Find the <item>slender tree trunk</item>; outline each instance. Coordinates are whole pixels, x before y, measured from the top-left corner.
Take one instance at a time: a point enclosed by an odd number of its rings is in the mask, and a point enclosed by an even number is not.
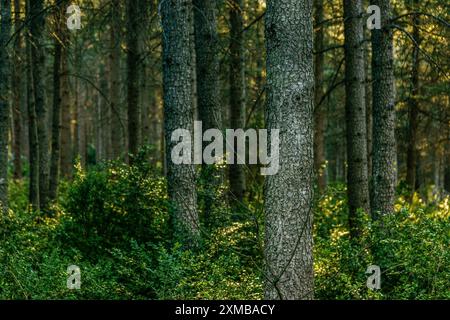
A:
[[[314,164],[313,153],[313,120],[314,98],[313,94],[314,82],[312,9],[312,0],[268,0],[267,5],[265,30],[266,34],[267,60],[267,125],[269,130],[280,129],[280,168],[277,174],[266,177],[265,188],[266,240],[265,244],[266,276],[265,299],[313,299],[313,240],[312,236]]]
[[[164,107],[167,175],[169,197],[173,205],[173,220],[175,228],[175,234],[182,238],[187,246],[190,240],[195,239],[199,236],[199,231],[196,192],[196,177],[194,165],[188,164],[173,164],[171,157],[171,150],[178,142],[171,140],[172,133],[178,129],[188,129],[192,134],[194,117],[193,98],[193,84],[192,80],[195,62],[191,48],[193,23],[192,0],[165,0],[160,2],[163,31],[163,71]]]
[[[125,134],[121,117],[122,116],[120,96],[120,55],[121,51],[120,30],[120,23],[121,19],[120,12],[120,0],[112,0],[111,9],[110,46],[111,51],[109,56],[110,82],[110,95],[109,99],[111,104],[111,125],[112,155],[113,158],[117,158],[123,154],[125,144],[123,139]]]
[[[70,87],[68,75],[68,61],[67,48],[64,48],[61,53],[61,113],[61,143],[60,148],[61,152],[60,157],[60,167],[62,178],[70,179],[72,175],[73,160],[72,131],[71,133],[72,112],[71,108],[72,97],[70,91]],[[69,41],[67,41],[65,46],[69,46]],[[68,39],[68,35],[66,33],[66,39]]]
[[[219,46],[217,30],[216,9],[216,3],[212,1],[194,0],[195,47],[196,51],[197,92],[199,117],[202,122],[203,131],[213,128],[222,130],[222,114],[221,105],[219,99]],[[222,175],[211,172],[211,167],[204,165],[203,167],[206,190],[209,192],[205,197],[205,219],[209,216],[214,200],[214,194],[223,179]]]
[[[242,32],[243,26],[243,0],[229,0],[230,10],[230,22],[231,26],[230,33],[230,105],[230,125],[232,129],[245,128],[245,105],[244,76],[243,36]],[[243,165],[234,164],[229,166],[229,176],[231,199],[233,203],[242,203],[246,188],[245,173]]]
[[[324,164],[325,166],[325,143],[324,139],[325,129],[326,110],[324,104],[319,105],[324,93],[323,87],[324,83],[323,73],[324,71],[324,53],[315,53],[315,94],[314,101],[315,99],[314,120],[315,131],[314,138],[314,164],[317,180],[318,189],[320,193],[326,188],[326,178]],[[315,32],[315,52],[321,52],[324,48],[324,32],[323,25],[320,25]],[[322,22],[324,19],[324,15],[323,0],[315,0],[315,13],[314,20],[316,24]]]
[[[28,117],[29,153],[29,169],[30,173],[29,194],[30,209],[35,210],[39,210],[40,206],[39,189],[39,149],[38,136],[37,121],[35,100],[33,75],[32,50],[32,40],[28,34],[26,45],[27,54],[27,95]],[[30,20],[32,16],[30,5],[31,0],[27,0],[27,19]]]
[[[49,156],[48,119],[47,107],[45,101],[45,76],[44,72],[45,64],[44,41],[43,32],[45,27],[44,10],[44,0],[34,0],[30,2],[30,12],[31,16],[30,27],[31,40],[33,44],[31,47],[31,52],[34,89],[38,133],[39,153],[39,189],[40,209],[43,210],[47,209],[49,197]]]
[[[409,106],[408,115],[409,124],[408,131],[407,156],[407,166],[406,183],[414,194],[416,183],[416,169],[417,155],[416,146],[418,122],[418,112],[419,104],[418,98],[419,92],[419,48],[413,44],[411,79],[412,90],[411,91],[411,96],[408,102]],[[419,15],[413,15],[413,29],[412,36],[416,43],[420,45],[419,22]]]
[[[392,29],[389,23],[391,16],[391,9],[390,0],[373,0],[371,4],[379,6],[381,11],[381,29],[374,29],[372,32],[372,64],[373,86],[373,174],[372,178],[373,184],[371,202],[373,217],[376,218],[380,215],[389,214],[394,211],[395,190],[397,177],[397,155],[395,133],[395,93],[394,82],[393,49]]]
[[[8,146],[10,122],[10,107],[8,102],[9,92],[9,83],[8,79],[10,78],[10,61],[7,48],[8,42],[11,35],[11,0],[1,0],[0,17],[1,15],[0,46],[0,126],[0,212],[6,213],[8,209]]]
[[[23,70],[22,65],[23,55],[22,44],[21,23],[20,14],[21,6],[19,0],[14,0],[14,27],[15,33],[13,62],[14,70],[12,78],[13,102],[13,144],[14,166],[14,170],[13,175],[14,179],[22,179],[22,142],[23,138],[22,117],[22,103],[21,94]]]
[[[370,214],[370,206],[367,165],[367,154],[365,92],[365,81],[364,62],[363,39],[362,9],[361,0],[344,0],[344,23],[345,45],[345,81],[346,101],[345,105],[346,113],[347,155],[348,159],[347,184],[349,208],[349,221],[350,233],[352,237],[356,237],[360,232],[360,228],[358,224],[358,219],[357,210],[361,209]]]
[[[138,64],[139,56],[138,35],[139,31],[138,24],[140,23],[139,16],[140,6],[134,0],[127,0],[127,79],[128,125],[128,153],[137,155],[141,138],[140,125],[139,84]],[[132,162],[131,157],[128,161]]]
[[[50,173],[49,190],[49,199],[53,201],[56,200],[59,180],[60,158],[60,145],[61,117],[61,74],[62,48],[61,40],[64,39],[62,26],[65,9],[65,1],[60,4],[56,3],[57,8],[57,12],[55,16],[55,32],[56,36],[55,43],[55,49],[53,71],[53,101],[52,124],[51,151]]]

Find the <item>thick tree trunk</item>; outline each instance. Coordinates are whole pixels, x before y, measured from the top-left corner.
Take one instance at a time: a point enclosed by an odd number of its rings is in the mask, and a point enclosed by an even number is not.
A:
[[[45,101],[45,65],[44,40],[43,33],[45,25],[44,12],[44,0],[34,0],[30,2],[30,13],[32,18],[30,22],[30,28],[31,40],[33,44],[31,47],[31,52],[34,89],[38,133],[39,153],[39,189],[40,209],[43,210],[47,209],[49,197],[49,156],[48,117],[47,107]]]
[[[230,22],[231,26],[230,33],[230,101],[230,125],[232,129],[245,128],[245,94],[244,87],[243,44],[243,36],[242,32],[243,26],[243,0],[229,0],[230,10]],[[231,198],[232,203],[242,203],[246,188],[245,173],[243,165],[234,164],[229,166],[229,178]]]
[[[127,42],[127,82],[128,124],[128,153],[137,155],[141,139],[140,124],[139,89],[138,59],[139,61],[138,32],[139,34],[138,25],[140,23],[139,16],[140,7],[134,0],[127,0],[127,34],[126,38]],[[130,157],[130,163],[133,161]]]
[[[7,46],[11,33],[11,0],[2,0],[1,3],[0,14],[1,18],[0,43],[0,124],[0,213],[2,212],[6,213],[8,209],[8,148],[10,121],[10,107],[8,102],[9,92],[10,74],[10,60],[8,56]]]
[[[370,213],[370,206],[367,165],[367,154],[365,92],[365,81],[364,62],[363,39],[362,9],[361,0],[344,0],[344,24],[345,46],[345,84],[346,100],[345,104],[346,114],[347,156],[348,160],[347,183],[347,188],[349,208],[349,223],[350,233],[352,237],[356,237],[359,233],[360,229],[358,225],[358,209],[363,209],[366,213]]]
[[[192,136],[194,115],[193,100],[193,84],[192,80],[195,62],[191,48],[193,28],[193,9],[191,0],[165,0],[160,2],[162,18],[163,34],[163,77],[164,99],[164,111],[167,173],[168,191],[170,199],[173,205],[173,219],[175,230],[175,234],[183,239],[186,245],[190,245],[190,240],[195,239],[199,236],[199,230],[195,181],[196,177],[194,164],[173,164],[171,157],[172,148],[179,142],[171,140],[172,133],[178,129],[188,129]]]
[[[313,156],[313,119],[314,99],[313,95],[314,81],[312,7],[312,0],[268,0],[267,5],[265,30],[267,53],[267,125],[269,130],[280,129],[280,168],[277,174],[266,177],[265,189],[266,239],[265,241],[266,275],[265,299],[313,299],[313,258],[312,254],[313,242],[312,236],[314,163]]]
[[[409,106],[408,115],[408,132],[407,155],[407,166],[406,183],[414,194],[416,183],[416,172],[417,152],[416,147],[418,123],[418,115],[419,103],[418,99],[419,91],[419,49],[414,43],[413,45],[411,79],[411,84],[412,88],[411,92],[411,96],[408,101]],[[412,36],[416,43],[420,45],[419,22],[419,15],[413,15],[413,31]]]
[[[27,56],[27,95],[28,117],[29,154],[29,169],[30,173],[29,192],[30,209],[36,210],[40,209],[39,189],[39,150],[38,135],[36,110],[34,88],[32,56],[32,40],[28,35],[26,44]],[[27,19],[31,19],[32,15],[30,7],[30,0],[27,0]]]
[[[391,17],[391,9],[390,0],[373,0],[371,4],[379,6],[381,11],[381,29],[374,29],[372,32],[372,65],[373,87],[373,174],[372,179],[373,183],[371,201],[372,213],[374,218],[380,215],[388,214],[392,213],[394,209],[395,191],[397,176],[397,155],[395,133],[395,96],[394,79],[392,27],[388,24]]]
[[[326,171],[324,167],[325,163],[325,143],[324,139],[325,131],[326,110],[324,104],[319,105],[324,93],[323,87],[324,83],[323,73],[324,71],[324,53],[316,53],[315,58],[315,94],[314,125],[315,129],[314,136],[314,164],[317,181],[318,190],[321,192],[326,188]],[[323,25],[320,25],[315,31],[315,52],[322,52],[324,45],[324,34]],[[324,15],[323,0],[315,0],[315,11],[314,20],[317,25],[324,20]]]
[[[20,13],[21,5],[19,0],[14,0],[14,26],[15,32],[14,47],[13,66],[14,70],[12,78],[13,102],[12,112],[13,120],[13,143],[14,167],[13,175],[14,179],[22,179],[22,143],[23,139],[22,116],[22,101],[21,97],[23,70],[22,64],[23,56],[22,44],[21,23]]]
[[[197,83],[197,98],[199,118],[202,122],[203,131],[213,128],[222,130],[222,114],[221,105],[219,99],[219,70],[219,46],[217,30],[216,9],[216,3],[212,1],[194,0],[194,14],[195,36]],[[204,171],[205,186],[208,191],[205,197],[205,217],[208,218],[214,199],[214,194],[222,181],[222,175],[211,172],[211,168],[203,165]]]

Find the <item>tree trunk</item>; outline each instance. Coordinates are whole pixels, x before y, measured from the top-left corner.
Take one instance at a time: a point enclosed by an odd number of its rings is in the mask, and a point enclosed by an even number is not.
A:
[[[392,31],[389,21],[391,17],[391,9],[390,0],[373,0],[371,4],[380,6],[381,14],[381,29],[376,29],[372,30],[372,64],[373,86],[373,174],[372,179],[373,183],[371,203],[373,217],[376,218],[380,215],[388,214],[392,213],[394,209],[395,191],[397,176],[397,155],[395,135],[395,98],[394,77]]]
[[[128,119],[128,151],[130,154],[137,155],[141,138],[140,125],[139,89],[139,80],[138,67],[139,57],[138,36],[139,30],[138,25],[140,22],[139,16],[140,10],[140,6],[134,0],[127,0],[127,34],[126,38],[127,42],[127,87]],[[132,157],[128,160],[132,163]]]
[[[216,9],[216,3],[212,1],[194,0],[195,47],[196,51],[197,92],[197,98],[199,117],[202,122],[203,131],[213,128],[222,130],[222,114],[221,105],[219,99],[219,46],[217,30]],[[208,190],[205,196],[205,219],[209,216],[214,200],[214,195],[218,187],[222,181],[222,175],[211,171],[211,166],[203,166],[205,189]]]
[[[14,179],[22,179],[22,142],[23,138],[22,117],[22,102],[21,95],[23,71],[22,65],[23,55],[22,46],[21,23],[20,14],[21,6],[19,0],[14,0],[14,27],[15,31],[13,63],[14,69],[12,78],[13,102],[13,144],[14,166],[13,175]]]
[[[367,164],[367,140],[365,97],[365,81],[364,62],[363,39],[362,9],[361,0],[344,0],[344,24],[345,46],[345,84],[346,100],[345,104],[346,116],[347,154],[348,161],[347,182],[347,188],[349,208],[349,220],[350,236],[355,237],[361,232],[358,223],[357,209],[363,209],[366,213],[370,213],[369,202],[369,194]]]
[[[412,194],[414,193],[416,184],[416,172],[417,152],[416,147],[418,123],[418,115],[419,103],[418,99],[419,91],[419,48],[413,43],[413,45],[411,79],[411,87],[412,85],[411,95],[408,101],[409,106],[408,115],[408,120],[409,124],[408,129],[407,158],[407,167],[406,182],[411,190]],[[413,29],[412,36],[415,42],[420,46],[419,21],[419,15],[413,15]]]
[[[314,164],[317,180],[317,184],[319,192],[323,192],[326,186],[326,178],[324,164],[325,166],[325,144],[324,140],[326,111],[324,104],[319,105],[324,93],[323,87],[324,83],[323,75],[324,69],[324,53],[318,53],[323,50],[324,44],[324,32],[323,25],[320,25],[315,32],[315,51],[317,52],[315,55],[315,94],[314,125],[315,129],[314,138]],[[314,20],[317,25],[324,20],[324,15],[323,0],[315,0],[315,13]]]
[[[34,89],[33,72],[34,65],[32,63],[32,39],[30,39],[30,33],[29,31],[26,44],[27,64],[27,95],[28,117],[29,152],[29,169],[30,173],[29,194],[30,210],[37,210],[40,208],[39,187],[39,150],[38,135],[36,110]],[[27,0],[27,19],[30,20],[32,16],[30,5],[31,0]]]
[[[11,4],[10,0],[1,0],[1,10],[0,51],[0,134],[0,212],[6,213],[8,209],[8,146],[10,122],[10,107],[8,102],[9,92],[8,80],[10,77],[10,60],[8,56],[7,47],[8,41],[11,35]]]
[[[245,128],[245,105],[244,101],[245,97],[244,87],[243,46],[243,35],[242,31],[243,27],[243,0],[229,0],[230,10],[230,23],[231,27],[230,32],[230,100],[230,125],[232,129]],[[229,178],[231,198],[233,203],[242,203],[246,188],[245,173],[243,165],[234,164],[229,166]]]
[[[185,129],[190,131],[192,142],[193,122],[194,118],[192,77],[194,62],[191,48],[193,23],[192,0],[165,0],[160,2],[162,18],[163,34],[163,77],[164,99],[164,111],[167,173],[168,191],[170,199],[173,205],[173,219],[175,230],[175,234],[182,238],[187,246],[192,239],[196,239],[199,235],[196,189],[196,177],[194,164],[173,164],[171,157],[172,148],[178,143],[171,140],[172,132],[177,129]]]
[[[30,22],[30,28],[31,40],[33,44],[31,47],[31,52],[34,90],[37,121],[39,152],[39,191],[40,209],[43,210],[47,209],[49,197],[49,157],[48,120],[48,116],[47,107],[45,103],[45,64],[44,41],[43,32],[45,27],[44,10],[44,0],[34,0],[30,2],[30,13],[32,18]]]
[[[314,164],[313,155],[313,119],[314,99],[313,95],[314,81],[313,48],[312,0],[268,0],[267,5],[265,30],[266,34],[267,62],[267,125],[269,130],[280,129],[280,169],[276,175],[267,176],[265,186],[266,240],[265,244],[266,272],[267,278],[265,292],[265,299],[313,299],[313,240],[312,236]]]
[[[61,133],[61,143],[60,148],[61,152],[60,157],[60,167],[62,178],[70,179],[72,175],[73,159],[72,132],[71,128],[72,118],[72,112],[71,108],[72,97],[70,93],[70,88],[68,74],[68,64],[67,47],[62,51],[61,62]],[[66,39],[68,39],[68,35],[66,35]],[[68,46],[69,42],[65,45]]]

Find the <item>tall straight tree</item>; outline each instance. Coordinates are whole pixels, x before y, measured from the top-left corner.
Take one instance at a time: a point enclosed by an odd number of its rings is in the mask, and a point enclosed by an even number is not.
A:
[[[279,129],[280,147],[279,160],[280,168],[277,174],[267,177],[265,183],[265,215],[266,219],[265,242],[266,274],[265,299],[313,299],[313,258],[312,217],[314,169],[313,158],[313,119],[314,99],[313,95],[314,83],[312,6],[312,0],[268,0],[267,5],[265,30],[267,53],[267,126],[269,130]]]
[[[172,149],[179,141],[172,141],[172,133],[178,129],[185,129],[192,133],[194,116],[193,85],[192,81],[195,62],[191,48],[191,44],[193,40],[193,15],[192,0],[161,0],[160,5],[161,9],[163,33],[163,76],[164,116],[168,193],[173,206],[173,220],[175,233],[183,239],[187,245],[197,238],[199,234],[196,188],[196,177],[194,164],[175,164],[171,158]]]
[[[314,137],[314,165],[317,179],[318,191],[324,191],[326,184],[326,178],[325,171],[323,167],[325,163],[325,140],[324,142],[325,129],[326,111],[323,103],[320,105],[324,92],[323,88],[324,78],[324,53],[322,52],[324,48],[324,37],[325,33],[323,24],[321,24],[324,19],[324,11],[323,0],[315,0],[314,3],[315,7],[314,20],[318,26],[315,31],[315,52],[316,50],[315,58],[315,93],[314,126],[315,130]]]
[[[22,30],[22,24],[20,16],[21,10],[21,0],[14,0],[14,30],[15,34],[14,43],[13,68],[12,82],[13,98],[12,114],[13,118],[13,141],[14,169],[14,174],[13,172],[14,179],[22,179],[22,141],[23,137],[22,112],[22,107],[23,105],[21,97],[23,80],[23,65]]]
[[[139,1],[127,0],[127,34],[126,38],[127,44],[127,85],[128,137],[128,151],[132,154],[137,154],[140,143],[141,134],[140,127],[140,118],[139,95],[140,86],[139,85],[139,75],[138,70],[139,56],[138,35],[139,33],[138,26],[140,22],[139,16],[140,12],[140,8]]]
[[[35,101],[33,76],[32,53],[32,42],[30,32],[27,32],[26,42],[27,72],[27,94],[28,128],[29,150],[29,174],[30,178],[29,183],[29,197],[30,209],[35,210],[39,210],[40,206],[39,191],[39,149],[38,136],[37,121]],[[31,13],[30,4],[31,0],[26,0],[26,17],[29,22],[32,16]],[[31,28],[29,24],[27,28]]]
[[[362,4],[360,0],[344,0],[344,29],[345,43],[344,47],[345,55],[345,87],[346,97],[345,108],[346,112],[347,156],[348,161],[347,182],[347,187],[349,206],[349,224],[351,237],[356,237],[359,233],[359,229],[357,221],[357,210],[362,209],[369,214],[370,204],[367,165],[367,140],[365,96],[365,74],[363,38]]]
[[[244,89],[243,42],[243,0],[229,0],[230,10],[230,71],[229,75],[230,85],[230,125],[232,129],[244,128],[245,124],[245,93]],[[244,166],[235,164],[229,166],[229,176],[230,190],[232,197],[232,201],[237,203],[242,202],[246,188]]]
[[[408,101],[409,108],[408,113],[408,129],[407,160],[407,165],[406,182],[413,192],[414,192],[416,184],[416,176],[417,154],[416,147],[418,123],[419,103],[418,97],[419,91],[419,69],[420,65],[419,54],[420,36],[419,25],[420,21],[418,13],[413,16],[413,28],[412,37],[417,45],[413,44],[411,77],[411,84],[412,88],[411,92],[411,96]],[[414,11],[417,11],[418,1],[414,0]]]
[[[390,24],[391,15],[391,7],[390,0],[373,0],[371,4],[376,5],[380,8],[381,18],[381,29],[376,29],[372,30],[372,54],[373,102],[372,106],[373,110],[373,168],[371,198],[371,205],[373,217],[376,218],[380,215],[388,214],[392,213],[394,209],[395,191],[397,176],[397,155],[395,133],[395,98],[394,77],[393,54],[393,35],[392,28]]]
[[[7,171],[8,167],[8,143],[10,116],[10,107],[8,101],[9,91],[10,63],[7,50],[8,41],[11,35],[11,0],[1,0],[0,17],[1,17],[0,44],[0,212],[6,212],[8,208],[8,175]]]
[[[48,207],[49,194],[48,196],[49,184],[49,149],[47,109],[45,101],[45,77],[44,73],[45,61],[43,32],[45,27],[43,0],[34,0],[30,2],[30,14],[31,18],[30,25],[31,43],[32,41],[31,54],[34,92],[36,113],[37,117],[38,140],[39,146],[39,191],[40,209],[44,210]]]
[[[212,1],[194,0],[195,49],[196,53],[197,91],[197,99],[199,119],[202,121],[203,131],[214,128],[222,129],[222,111],[219,99],[219,66],[219,46],[217,29],[216,8],[216,3]],[[213,174],[206,168],[204,177],[208,189],[215,190],[222,180],[222,175]],[[207,195],[205,201],[205,216],[207,217],[212,205],[213,200],[211,195]]]

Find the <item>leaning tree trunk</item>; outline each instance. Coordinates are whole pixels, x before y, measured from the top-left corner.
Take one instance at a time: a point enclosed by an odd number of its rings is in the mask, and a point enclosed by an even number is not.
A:
[[[316,50],[315,59],[315,94],[314,125],[315,129],[314,138],[314,164],[317,180],[318,191],[321,192],[326,188],[326,178],[324,164],[325,166],[325,140],[324,142],[326,110],[323,103],[320,105],[324,92],[323,88],[324,84],[323,72],[324,74],[324,53],[322,52],[324,48],[324,29],[322,24],[315,30],[315,52]],[[322,22],[324,18],[323,0],[315,0],[315,13],[314,20],[317,25]]]
[[[313,47],[312,0],[268,0],[267,5],[265,30],[267,53],[267,125],[269,130],[280,129],[280,151],[279,158],[280,168],[277,174],[266,177],[265,192],[266,237],[265,241],[266,275],[265,298],[270,299],[313,299],[313,258],[312,254],[313,242],[312,234],[314,169],[313,162],[313,97],[314,80]]]
[[[245,124],[245,104],[244,77],[243,54],[243,16],[242,12],[243,8],[243,0],[230,0],[230,22],[231,26],[230,33],[230,72],[229,76],[230,84],[230,124],[232,129],[244,128]],[[245,173],[243,165],[234,164],[229,166],[229,178],[231,198],[233,203],[241,203],[243,199],[246,188]]]
[[[197,83],[197,98],[199,118],[202,121],[203,131],[214,128],[222,130],[222,112],[219,97],[219,46],[217,30],[216,7],[216,3],[212,1],[194,0],[194,14],[195,36]],[[209,193],[205,197],[205,218],[208,218],[214,199],[214,193],[222,181],[222,175],[211,172],[211,167],[203,166],[204,172],[205,186]]]
[[[138,36],[139,13],[140,7],[134,0],[127,0],[127,34],[126,38],[127,44],[127,82],[128,124],[128,150],[130,154],[136,155],[140,144],[140,119],[139,96],[139,80],[138,65],[139,57]],[[132,157],[128,160],[132,163]]]
[[[193,101],[193,66],[195,62],[191,48],[193,24],[192,0],[164,0],[159,3],[161,7],[163,34],[163,78],[164,100],[164,110],[166,153],[168,193],[173,206],[173,219],[175,230],[175,234],[182,238],[187,246],[192,239],[197,239],[199,232],[196,192],[196,177],[194,164],[175,164],[171,158],[171,150],[178,142],[171,140],[172,133],[178,129],[185,129],[189,131],[192,138],[194,114]]]
[[[44,71],[45,65],[44,42],[43,32],[45,27],[44,10],[44,0],[34,0],[30,2],[30,13],[31,17],[30,26],[30,32],[32,44],[31,49],[31,53],[34,90],[35,101],[37,120],[39,150],[39,189],[40,209],[45,210],[48,206],[49,194],[48,196],[49,184],[49,149],[47,109],[45,102],[45,78]]]
[[[347,188],[349,208],[349,227],[351,236],[356,237],[359,233],[360,229],[358,225],[358,209],[362,209],[369,214],[370,207],[367,165],[367,154],[365,92],[365,77],[364,64],[362,10],[361,0],[344,0],[344,20],[345,50],[345,84],[346,98],[345,107],[346,111],[347,137],[347,156],[348,160],[347,183]]]
[[[0,14],[1,18],[0,43],[0,212],[7,212],[8,208],[8,147],[9,135],[10,113],[10,107],[8,102],[9,90],[10,64],[7,49],[8,41],[11,35],[11,4],[10,0],[1,0],[1,10]]]
[[[381,11],[381,29],[374,29],[372,32],[372,66],[373,88],[373,167],[371,203],[373,217],[376,218],[380,215],[388,214],[392,213],[394,209],[395,191],[397,176],[397,155],[395,135],[395,100],[392,28],[389,23],[391,16],[391,9],[390,0],[373,0],[371,4],[379,6]]]

